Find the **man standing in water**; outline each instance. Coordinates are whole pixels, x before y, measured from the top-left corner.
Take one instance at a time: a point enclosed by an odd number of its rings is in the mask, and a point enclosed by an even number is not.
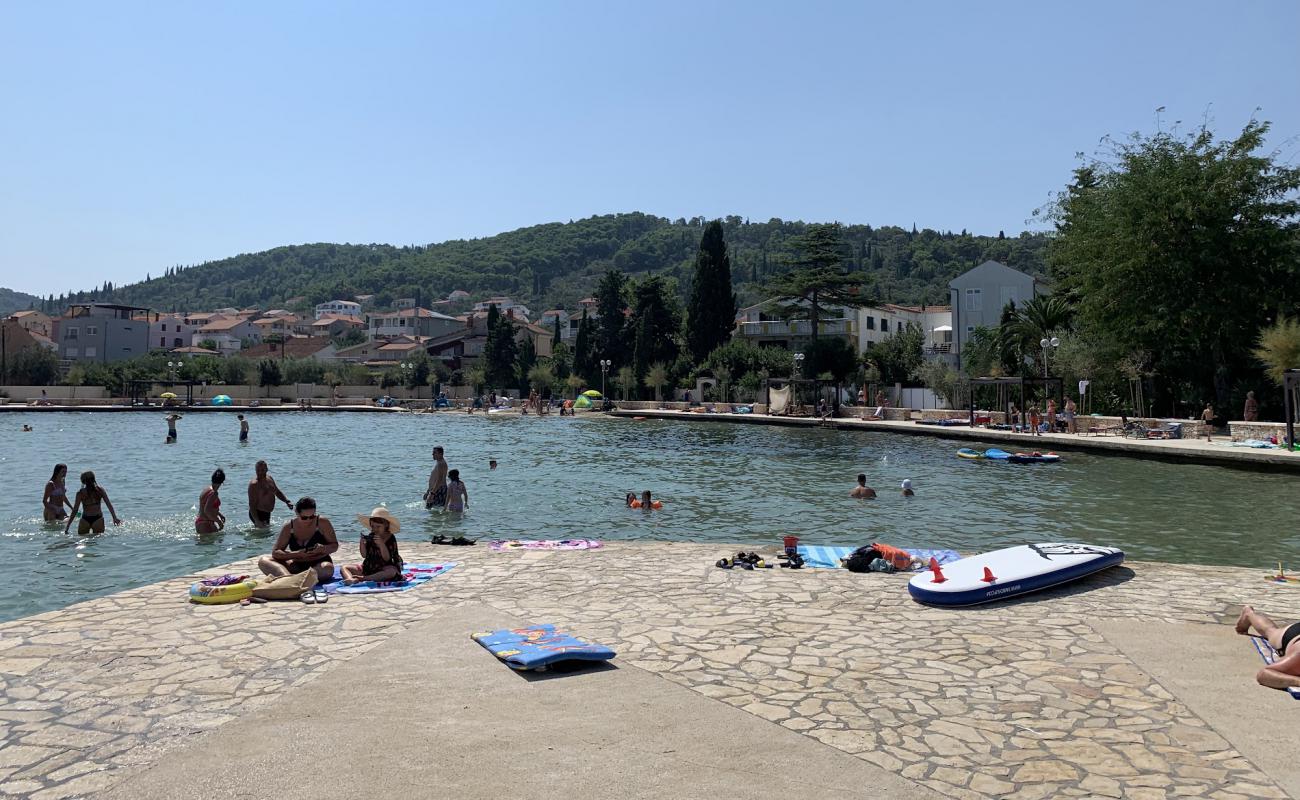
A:
[[[444,458],[444,451],[442,446],[434,446],[432,453],[435,465],[429,477],[428,484],[424,497],[427,510],[444,506],[446,502],[448,465]]]
[[[857,486],[850,492],[850,497],[856,499],[873,499],[877,496],[875,491],[866,484],[866,474],[859,474],[857,477]]]
[[[239,442],[244,443],[248,442],[249,430],[249,425],[243,414],[238,414],[237,418],[239,421],[240,425]]]
[[[255,464],[256,478],[251,481],[248,486],[249,518],[257,528],[269,527],[272,513],[277,498],[284,502],[289,509],[293,510],[293,505],[280,489],[274,480],[268,473],[268,465],[264,460],[260,460]]]
[[[179,414],[172,413],[164,417],[168,424],[168,431],[166,439],[166,443],[175,443],[178,437],[176,425],[176,422],[182,418]]]

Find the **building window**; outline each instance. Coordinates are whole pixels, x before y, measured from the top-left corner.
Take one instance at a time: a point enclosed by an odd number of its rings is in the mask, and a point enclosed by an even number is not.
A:
[[[79,335],[79,328],[75,327],[69,327],[65,329],[64,339],[77,339]]]
[[[889,322],[887,318],[880,318],[880,330],[883,332],[889,332]]]
[[[871,316],[866,316],[866,330],[875,330],[875,318]]]
[[[159,347],[166,347],[166,341],[165,337],[160,337],[160,342]]]
[[[965,309],[968,311],[978,312],[982,311],[982,290],[978,288],[969,288],[965,290]]]
[[[78,357],[78,347],[66,347],[65,350],[65,357],[70,358],[74,358]]]
[[[166,333],[167,329],[167,325],[168,324],[164,323],[161,326],[161,331]]]
[[[178,348],[183,346],[181,337],[175,337],[174,340],[174,347]]]
[[[98,335],[98,326],[86,326],[86,332],[87,336],[94,336]]]
[[[84,357],[89,358],[94,358],[97,354],[97,349],[94,347],[86,347],[84,350]]]

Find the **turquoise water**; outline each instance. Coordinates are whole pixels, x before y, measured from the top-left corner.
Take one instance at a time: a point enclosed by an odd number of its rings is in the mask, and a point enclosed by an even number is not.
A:
[[[1121,546],[1134,559],[1270,567],[1280,558],[1300,572],[1300,483],[1295,476],[1071,453],[1057,466],[1024,466],[958,460],[956,441],[892,434],[725,424],[621,420],[602,417],[492,418],[454,414],[263,413],[251,415],[251,443],[240,445],[234,413],[190,413],[180,423],[180,442],[167,446],[161,413],[21,413],[0,415],[0,620],[13,618],[269,551],[271,532],[254,530],[247,521],[245,488],[260,457],[291,499],[311,494],[341,535],[343,558],[356,554],[357,514],[384,503],[403,521],[401,540],[426,540],[430,536],[651,539],[773,544],[791,532],[815,543],[861,544],[873,540],[974,551],[1035,540],[1071,539]],[[68,462],[72,476],[93,468],[126,523],[99,536],[81,537],[44,524],[39,513],[43,485],[57,461]],[[462,519],[427,513],[420,500],[437,443],[467,482],[471,509]],[[230,527],[220,535],[196,536],[192,527],[197,497],[217,465],[229,475],[222,497]],[[623,494],[646,488],[665,501],[665,511],[648,514],[623,508]],[[846,498],[858,472],[865,472],[881,497],[865,502]],[[918,496],[904,500],[897,489],[902,478],[913,479]],[[282,504],[273,517],[276,531],[289,515]]]

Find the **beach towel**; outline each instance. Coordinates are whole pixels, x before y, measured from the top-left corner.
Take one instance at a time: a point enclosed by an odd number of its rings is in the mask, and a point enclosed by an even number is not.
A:
[[[549,540],[490,540],[489,545],[490,550],[497,552],[519,549],[536,550],[588,550],[601,548],[603,544],[599,540],[579,539]]]
[[[367,581],[348,586],[342,583],[341,569],[336,565],[333,580],[319,587],[329,594],[360,594],[398,592],[413,589],[454,568],[458,562],[438,563],[408,563],[403,566],[403,580],[386,582]]]
[[[1263,660],[1267,665],[1271,665],[1278,659],[1279,655],[1269,643],[1265,639],[1253,635],[1249,637],[1255,648]],[[1291,687],[1286,690],[1294,700],[1300,700],[1300,687]]]
[[[611,659],[616,655],[613,650],[603,645],[586,642],[561,631],[551,624],[540,624],[518,628],[471,634],[472,638],[495,656],[513,669],[520,670],[544,670],[548,665],[562,661],[580,660],[589,661],[603,661]]]
[[[839,546],[813,546],[800,544],[797,548],[798,552],[804,559],[806,567],[834,569],[841,568],[841,559],[846,558],[858,548]],[[960,560],[960,555],[954,550],[900,547],[921,561],[922,565],[911,570],[919,572],[927,568],[930,559],[934,558],[940,565]]]

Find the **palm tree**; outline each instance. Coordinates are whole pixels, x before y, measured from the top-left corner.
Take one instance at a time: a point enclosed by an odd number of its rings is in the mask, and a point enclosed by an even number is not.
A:
[[[655,362],[648,368],[644,383],[646,387],[654,389],[656,402],[660,402],[662,388],[668,383],[668,371],[666,366],[660,362]]]
[[[585,381],[579,376],[575,374],[571,374],[565,379],[565,384],[572,394],[572,398],[576,400],[577,392],[585,385]]]
[[[718,382],[721,396],[721,401],[725,403],[730,402],[729,387],[732,377],[731,370],[726,367],[719,367],[714,370],[714,375]]]
[[[1016,340],[1023,352],[1036,352],[1040,350],[1039,344],[1042,339],[1049,339],[1068,328],[1073,316],[1073,309],[1062,296],[1038,296],[1027,302],[1015,312],[1011,325],[1010,338]]]
[[[535,389],[540,393],[543,388],[548,389],[553,388],[556,380],[554,372],[549,364],[539,363],[531,367],[528,371],[526,377],[528,383],[531,388]]]
[[[472,392],[476,394],[481,392],[486,379],[486,374],[483,366],[474,366],[464,371],[463,375],[466,382],[470,387]]]
[[[1253,353],[1256,359],[1266,367],[1266,374],[1278,385],[1283,385],[1283,374],[1287,369],[1300,368],[1300,319],[1281,316],[1275,324],[1261,331],[1257,340],[1257,346]]]
[[[619,388],[622,394],[622,400],[628,400],[628,394],[636,385],[636,379],[634,371],[631,367],[625,366],[619,369],[614,380],[615,385]]]

